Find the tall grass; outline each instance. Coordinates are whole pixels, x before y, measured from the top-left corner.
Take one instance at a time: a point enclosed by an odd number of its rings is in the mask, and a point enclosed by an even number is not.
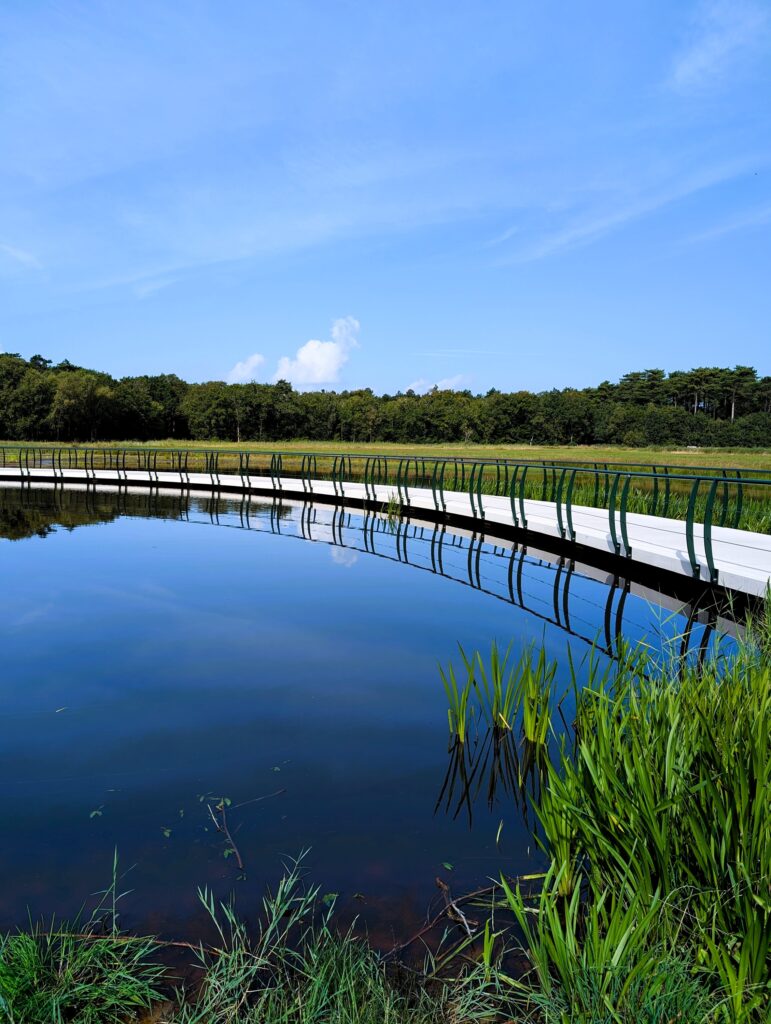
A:
[[[189,987],[173,989],[173,980],[158,962],[165,943],[119,934],[114,907],[105,922],[103,902],[89,920],[47,930],[41,927],[0,938],[0,1020],[5,1024],[122,1024],[126,1022],[164,1024],[462,1024],[481,1024],[501,1020],[508,1001],[501,984],[490,968],[490,956],[480,964],[466,963],[445,981],[422,972],[393,969],[355,931],[338,932],[333,925],[333,908],[319,899],[319,888],[305,885],[299,860],[289,864],[275,891],[266,895],[256,930],[239,917],[230,904],[218,904],[207,889],[198,893],[215,929],[216,939],[212,946],[188,947],[196,969]],[[104,936],[96,930],[102,925],[108,928]]]
[[[68,923],[34,924],[30,929],[0,936],[0,1020],[5,1024],[117,1024],[132,1018],[142,1009],[149,1009],[160,997],[160,987],[165,970],[156,960],[157,944],[154,939],[122,935],[118,927],[117,857],[113,866],[113,881],[91,913]]]
[[[642,649],[627,653],[610,671],[593,666],[582,689],[571,679],[576,708],[573,736],[565,733],[535,799],[542,845],[551,864],[537,903],[504,884],[508,903],[519,921],[532,973],[511,983],[536,1020],[566,1022],[692,1020],[767,1022],[771,995],[771,665],[759,645],[748,642],[733,659],[702,665],[655,666]],[[682,986],[676,998],[667,982],[676,961]],[[663,1016],[665,1002],[680,1008]]]
[[[161,1018],[162,1024],[438,1024],[492,1022],[505,1003],[482,966],[467,968],[449,984],[438,982],[430,989],[415,978],[393,978],[380,957],[354,932],[337,933],[332,926],[332,908],[315,917],[318,889],[303,892],[296,864],[283,880],[280,892],[265,901],[265,917],[256,940],[250,941],[246,929],[228,906],[216,907],[207,894],[202,897],[221,937],[217,947],[198,954],[203,979],[197,994],[178,993],[176,1008]]]

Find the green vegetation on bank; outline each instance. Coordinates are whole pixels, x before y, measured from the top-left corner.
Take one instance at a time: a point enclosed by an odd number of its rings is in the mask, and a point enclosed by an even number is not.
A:
[[[587,681],[579,685],[571,662],[572,680],[555,703],[555,669],[542,657],[523,657],[513,666],[493,648],[488,669],[479,656],[463,658],[465,679],[450,668],[443,672],[452,744],[465,744],[475,730],[493,734],[489,748],[501,764],[485,768],[502,776],[504,765],[517,764],[520,791],[531,800],[538,820],[538,838],[550,865],[537,898],[502,879],[506,904],[517,917],[530,970],[510,981],[524,1019],[571,1024],[653,1021],[767,1021],[771,1006],[771,622],[765,610],[736,655],[699,664],[687,662],[655,663],[644,648],[633,649],[602,670],[591,661]],[[572,723],[568,729],[561,711],[565,695],[573,699]]]
[[[163,438],[274,442],[306,437],[309,442],[338,441],[349,444],[380,441],[392,444],[449,443],[523,444],[594,444],[771,447],[771,379],[748,367],[723,368],[709,367],[670,373],[655,369],[629,373],[616,383],[606,381],[593,388],[553,390],[536,394],[526,391],[503,392],[494,389],[484,395],[453,391],[375,395],[372,390],[296,392],[288,382],[228,384],[220,380],[191,385],[172,374],[116,378],[66,362],[55,365],[38,355],[26,360],[15,354],[0,354],[0,436],[9,439],[80,441]]]
[[[675,465],[693,468],[722,466],[728,469],[753,469],[765,475],[771,470],[771,448],[723,448],[717,447],[680,449],[675,446],[633,448],[607,445],[554,445],[530,444],[436,443],[422,442],[418,444],[345,442],[302,439],[262,442],[250,440],[241,442],[182,440],[166,440],[98,442],[88,446],[107,450],[123,448],[209,450],[225,454],[242,451],[268,453],[278,451],[292,456],[310,452],[332,456],[340,454],[363,455],[417,456],[427,459],[507,459],[517,461],[576,461],[586,464],[630,465],[634,464]],[[12,448],[34,445],[34,441],[5,439],[0,444]],[[46,447],[72,448],[71,442],[46,442]]]
[[[470,936],[458,901],[449,901],[444,925],[456,946],[454,957],[429,960],[424,972],[396,968],[353,933],[337,933],[333,914],[292,868],[264,904],[261,927],[253,938],[233,912],[201,894],[220,935],[214,947],[188,950],[199,971],[185,992],[167,976],[161,1003],[157,944],[119,934],[113,913],[100,932],[93,918],[87,927],[6,935],[0,942],[0,1006],[9,1024],[136,1020],[138,1008],[156,1004],[153,1020],[175,1024],[457,1024],[478,1021],[547,1024],[766,1024],[771,1002],[771,622],[766,611],[737,651],[701,665],[688,661],[656,662],[640,647],[608,665],[554,667],[543,656],[463,655],[460,669],[444,669],[452,753],[493,733],[492,761],[513,755],[520,792],[537,816],[536,835],[549,863],[544,877],[527,885],[504,877],[487,907],[493,921]]]

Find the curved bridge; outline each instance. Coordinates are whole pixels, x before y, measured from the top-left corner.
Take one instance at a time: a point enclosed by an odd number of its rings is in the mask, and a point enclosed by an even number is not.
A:
[[[601,468],[562,463],[518,463],[502,460],[481,461],[278,453],[153,449],[6,448],[0,449],[0,480],[118,486],[167,487],[210,492],[268,494],[386,511],[409,517],[415,515],[470,525],[477,533],[503,536],[527,534],[586,560],[607,561],[665,573],[755,596],[762,596],[771,581],[771,534],[738,527],[751,499],[760,506],[759,519],[771,517],[771,481],[724,470],[681,473],[673,469]],[[685,516],[682,520],[666,514],[679,497]],[[630,504],[642,494],[638,503],[654,512],[630,511]]]

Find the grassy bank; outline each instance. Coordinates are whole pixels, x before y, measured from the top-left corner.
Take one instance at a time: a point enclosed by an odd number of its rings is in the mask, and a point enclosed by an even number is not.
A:
[[[575,460],[588,462],[647,463],[659,465],[678,464],[694,467],[709,467],[744,468],[771,471],[771,449],[707,448],[692,449],[578,445],[572,446],[456,444],[439,444],[343,443],[302,439],[261,443],[247,440],[239,444],[216,441],[194,441],[167,439],[148,442],[98,442],[88,447],[121,448],[125,447],[215,449],[223,451],[308,452],[331,454],[345,453],[369,455],[415,455],[439,458],[506,458],[516,460]],[[36,444],[36,442],[0,441],[1,444],[17,447]],[[43,446],[49,448],[58,446],[47,441]]]
[[[463,902],[449,895],[435,926],[446,932],[445,955],[428,957],[422,971],[397,965],[398,956],[378,956],[361,937],[336,931],[334,914],[292,868],[264,903],[261,924],[255,937],[231,911],[202,894],[220,936],[212,948],[182,948],[183,957],[196,965],[185,981],[160,967],[164,945],[119,933],[112,888],[93,917],[73,926],[6,935],[0,942],[0,1018],[11,1024],[151,1020],[173,1024],[456,1024],[475,1021],[562,1024],[767,1024],[771,999],[771,618],[754,623],[739,653],[705,664],[652,661],[644,649],[631,650],[609,667],[549,665],[544,656],[468,655],[443,670],[454,779],[480,743],[488,753],[463,784],[478,787],[508,779],[504,792],[531,808],[548,865],[545,875],[525,882],[504,878],[474,911],[481,924],[468,923]]]

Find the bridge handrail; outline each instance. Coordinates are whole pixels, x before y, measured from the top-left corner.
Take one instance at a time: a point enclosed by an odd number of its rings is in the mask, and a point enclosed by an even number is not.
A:
[[[684,519],[688,557],[694,577],[702,575],[696,549],[695,524],[703,522],[703,543],[709,578],[717,583],[712,537],[714,526],[747,529],[741,517],[748,491],[761,491],[771,517],[771,478],[752,475],[755,470],[730,468],[710,470],[692,466],[687,473],[673,471],[681,467],[662,467],[596,464],[423,455],[380,455],[360,453],[232,449],[197,447],[101,446],[0,444],[0,467],[15,466],[24,471],[50,467],[54,473],[81,468],[92,478],[100,468],[126,475],[131,470],[144,471],[157,479],[158,472],[175,472],[189,482],[190,472],[204,472],[216,487],[221,473],[233,472],[245,479],[258,474],[270,476],[272,489],[280,492],[287,480],[301,480],[303,492],[311,489],[313,479],[331,479],[335,495],[343,496],[346,482],[363,482],[367,501],[377,501],[377,486],[395,486],[394,497],[400,507],[410,507],[410,487],[430,489],[436,512],[447,512],[446,494],[468,493],[472,518],[485,519],[483,492],[509,498],[513,527],[528,529],[527,502],[535,499],[555,504],[557,523],[562,540],[576,541],[572,510],[578,505],[607,509],[609,534],[615,555],[631,557],[628,528],[629,498],[642,496],[632,491],[632,482],[645,485],[652,507],[645,514],[667,517],[673,505],[673,483],[687,496]],[[576,477],[594,479],[593,493],[575,502]],[[733,509],[729,499],[735,493]]]
[[[299,449],[249,449],[197,446],[150,446],[142,444],[129,445],[93,444],[0,442],[0,451],[18,451],[20,447],[33,449],[82,451],[86,450],[103,451],[174,453],[204,453],[238,457],[242,455],[258,456],[275,454],[290,458],[321,457],[371,458],[397,462],[408,457],[404,454],[377,454],[369,452],[340,452]],[[560,468],[564,466],[587,469],[620,470],[683,471],[686,476],[734,473],[767,472],[763,469],[757,470],[751,467],[686,465],[662,461],[652,462],[640,462],[586,459],[539,459],[457,455],[439,456],[432,452],[423,454],[418,451],[410,454],[410,458],[422,461],[433,461],[437,459],[489,465],[531,465]],[[771,473],[771,467],[766,471]]]

